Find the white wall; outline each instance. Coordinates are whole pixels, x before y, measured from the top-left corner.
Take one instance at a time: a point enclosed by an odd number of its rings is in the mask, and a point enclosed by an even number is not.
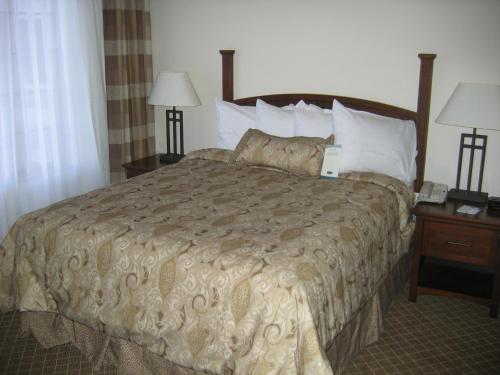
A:
[[[235,49],[235,97],[284,92],[312,92],[353,96],[384,102],[416,110],[419,60],[417,52],[438,53],[435,63],[426,170],[426,178],[454,186],[457,164],[459,137],[463,129],[434,124],[434,120],[458,82],[500,83],[500,0],[311,0],[151,0],[154,70],[188,71],[203,104],[200,108],[185,108],[185,139],[187,151],[216,145],[215,114],[213,100],[221,97],[221,59],[218,49]],[[500,132],[482,132],[489,136],[483,190],[500,196]],[[164,110],[156,109],[157,150],[165,151]]]

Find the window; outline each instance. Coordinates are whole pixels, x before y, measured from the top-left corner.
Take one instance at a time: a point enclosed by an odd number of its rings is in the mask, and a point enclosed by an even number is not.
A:
[[[103,29],[94,13],[97,2],[92,0],[0,0],[0,104],[0,240],[19,215],[57,201],[104,185],[108,179],[105,166],[107,160],[99,160],[96,128],[106,127],[104,83],[95,81],[92,71],[102,64],[100,45],[96,43],[95,32]],[[102,93],[95,98],[89,94],[95,90],[95,85]]]

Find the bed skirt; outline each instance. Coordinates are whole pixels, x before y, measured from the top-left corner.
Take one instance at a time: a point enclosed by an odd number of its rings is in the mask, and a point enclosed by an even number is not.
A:
[[[21,328],[23,336],[32,334],[45,349],[70,342],[93,364],[93,370],[97,370],[104,364],[116,366],[118,374],[143,375],[163,374],[168,375],[204,375],[208,373],[181,367],[138,345],[126,340],[109,336],[102,332],[96,331],[86,326],[54,313],[38,312],[22,312],[21,317]],[[337,336],[328,350],[327,354],[335,374],[341,373],[348,364],[349,360],[355,357],[365,346],[378,340],[380,335],[383,331],[383,319],[395,295],[401,291],[408,278],[411,255],[409,251],[404,255],[378,288],[377,292],[358,312]],[[224,375],[231,374],[229,369]]]

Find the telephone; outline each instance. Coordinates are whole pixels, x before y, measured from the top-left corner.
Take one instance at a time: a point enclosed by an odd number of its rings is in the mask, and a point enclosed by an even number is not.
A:
[[[428,181],[424,181],[420,192],[417,199],[417,202],[444,203],[446,200],[448,189],[448,185],[435,183]]]

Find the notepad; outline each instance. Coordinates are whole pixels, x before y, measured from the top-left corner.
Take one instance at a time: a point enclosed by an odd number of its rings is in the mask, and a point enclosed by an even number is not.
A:
[[[475,215],[479,213],[482,209],[478,207],[466,205],[462,205],[455,211],[458,213],[470,215]]]

